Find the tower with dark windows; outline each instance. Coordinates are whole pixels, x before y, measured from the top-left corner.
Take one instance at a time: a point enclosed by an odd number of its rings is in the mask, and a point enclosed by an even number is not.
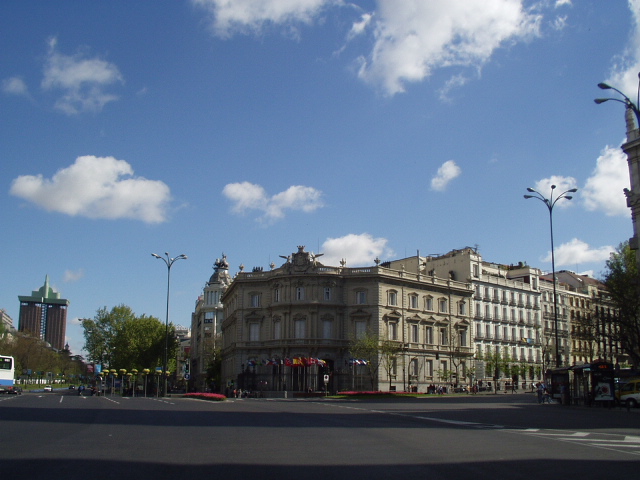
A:
[[[18,330],[49,343],[54,349],[63,350],[65,346],[66,322],[69,300],[62,299],[60,293],[56,292],[49,284],[48,274],[43,285],[29,296],[19,296],[20,305]]]

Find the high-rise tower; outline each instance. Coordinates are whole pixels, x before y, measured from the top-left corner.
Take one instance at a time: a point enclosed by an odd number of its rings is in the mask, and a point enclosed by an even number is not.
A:
[[[60,298],[60,293],[56,292],[49,284],[49,278],[47,274],[43,287],[38,290],[32,292],[31,296],[19,296],[20,306],[18,331],[24,332],[48,342],[52,347],[58,350],[64,349],[65,341],[67,309],[70,301]]]

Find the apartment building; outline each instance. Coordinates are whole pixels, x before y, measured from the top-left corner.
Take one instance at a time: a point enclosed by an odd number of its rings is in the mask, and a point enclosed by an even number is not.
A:
[[[542,353],[540,286],[540,270],[523,264],[507,265],[484,261],[476,249],[468,247],[451,251],[447,254],[418,257],[418,264],[410,266],[430,275],[468,283],[473,293],[470,315],[473,320],[473,337],[475,353],[475,381],[485,385],[496,379],[501,386],[516,380],[520,386],[540,378],[543,370]]]

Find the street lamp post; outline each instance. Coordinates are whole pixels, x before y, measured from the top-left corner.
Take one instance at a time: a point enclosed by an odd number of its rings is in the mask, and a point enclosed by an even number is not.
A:
[[[549,211],[550,227],[551,248],[552,268],[553,297],[554,307],[554,319],[555,341],[556,368],[560,367],[561,362],[560,360],[558,334],[558,317],[557,298],[556,285],[555,262],[554,248],[553,225],[553,209],[558,200],[562,199],[571,200],[572,196],[565,194],[577,192],[577,188],[570,189],[560,194],[554,200],[553,195],[557,185],[551,185],[551,193],[549,198],[544,197],[541,193],[531,188],[527,188],[527,191],[535,195],[524,195],[525,200],[526,199],[534,198],[539,200],[545,204]]]
[[[163,368],[163,372],[167,372],[168,366],[168,345],[169,323],[169,312],[170,290],[170,273],[172,265],[178,260],[183,259],[187,259],[187,255],[181,254],[174,258],[170,257],[168,252],[164,252],[166,257],[163,257],[154,253],[150,254],[155,258],[160,259],[167,265],[167,284],[166,307],[165,332],[164,361]],[[163,390],[163,396],[167,396],[167,385],[168,379],[166,375],[165,376]]]
[[[609,85],[603,82],[598,84],[598,87],[603,90],[613,90],[623,97],[624,100],[619,99],[615,98],[598,98],[593,101],[597,104],[601,104],[608,101],[613,101],[617,102],[622,103],[629,109],[633,112],[636,118],[638,128],[640,128],[640,112],[638,108],[640,104],[640,83],[639,81],[636,103],[632,102],[627,96],[618,89]],[[640,72],[638,76],[640,80]]]

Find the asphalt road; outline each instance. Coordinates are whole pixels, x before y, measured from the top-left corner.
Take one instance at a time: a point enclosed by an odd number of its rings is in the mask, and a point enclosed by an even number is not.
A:
[[[157,399],[109,397],[84,397],[47,393],[30,393],[20,396],[0,396],[0,463],[3,473],[12,471],[11,478],[48,479],[188,479],[202,477],[245,479],[416,479],[604,479],[634,479],[640,476],[640,410],[564,407],[557,405],[537,405],[532,394],[424,398],[388,401],[284,400],[246,399],[212,402],[178,398]]]

